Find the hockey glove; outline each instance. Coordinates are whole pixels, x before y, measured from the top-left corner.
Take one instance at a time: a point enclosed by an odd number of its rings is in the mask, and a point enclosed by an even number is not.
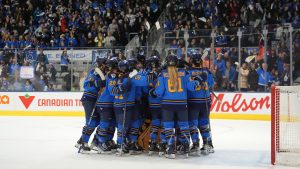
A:
[[[194,80],[198,81],[200,84],[204,83],[207,79],[207,74],[205,73],[198,75],[194,77]]]
[[[119,92],[122,94],[130,90],[131,84],[130,86],[130,82],[128,82],[123,84],[122,84],[118,86]]]
[[[130,73],[129,74],[129,78],[132,78],[138,74],[137,70],[135,69]]]
[[[106,86],[106,81],[104,80],[100,80],[100,79],[96,81],[95,80],[95,85],[97,88],[101,88]]]

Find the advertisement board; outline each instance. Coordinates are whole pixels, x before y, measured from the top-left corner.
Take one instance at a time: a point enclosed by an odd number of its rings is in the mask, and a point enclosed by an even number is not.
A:
[[[50,115],[57,116],[55,115],[70,116],[82,116],[84,112],[81,101],[80,100],[82,96],[82,92],[71,92],[67,94],[64,92],[32,92],[28,93],[20,92],[2,92],[0,98],[0,115]],[[271,102],[270,93],[216,93],[219,101],[212,96],[211,109],[211,118],[232,119],[238,119],[261,120],[270,120],[270,110]]]

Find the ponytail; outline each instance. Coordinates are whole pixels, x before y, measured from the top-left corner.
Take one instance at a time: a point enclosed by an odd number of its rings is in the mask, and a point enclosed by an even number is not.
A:
[[[174,90],[177,91],[178,89],[178,72],[176,67],[174,66],[168,66],[168,73],[170,82],[173,87],[174,85]]]

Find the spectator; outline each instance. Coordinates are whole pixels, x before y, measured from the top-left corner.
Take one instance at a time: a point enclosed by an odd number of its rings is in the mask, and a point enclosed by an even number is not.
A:
[[[217,69],[222,75],[223,76],[225,75],[226,65],[225,61],[222,57],[222,55],[220,52],[218,55],[217,53],[217,58],[214,62],[214,66],[218,68]]]
[[[38,77],[46,73],[47,69],[46,70],[46,66],[44,62],[41,62],[41,63],[37,65],[36,70],[36,74]]]
[[[86,43],[87,47],[95,47],[95,43],[93,37],[92,38],[92,34],[90,31],[88,34],[87,41],[87,45]]]
[[[21,82],[20,81],[20,77],[19,79],[16,75],[15,78],[13,85],[13,91],[20,92],[22,91],[23,87]]]
[[[103,37],[102,32],[99,32],[97,37],[95,37],[94,42],[96,43],[96,47],[101,47],[99,48],[104,47],[104,45],[106,41],[105,37]]]
[[[48,64],[48,60],[47,56],[43,53],[43,49],[41,48],[40,47],[39,52],[40,52],[37,57],[37,60],[38,64],[42,64],[43,62],[44,65]]]
[[[35,90],[32,83],[28,78],[25,82],[25,84],[23,88],[23,91],[27,92],[31,92],[35,91]]]
[[[269,66],[265,63],[263,63],[261,68],[259,68],[257,69],[258,79],[258,91],[263,91],[265,92],[270,89],[269,88],[272,82],[271,79],[272,81],[272,77],[270,73],[270,72],[267,71],[268,67]]]
[[[52,82],[56,82],[56,77],[57,71],[52,63],[50,63],[50,79]]]
[[[256,66],[255,68],[256,64],[255,63],[251,63],[250,66],[249,74],[248,76],[248,80],[249,90],[252,91],[257,91],[258,87],[258,74],[256,70]]]
[[[8,81],[7,77],[2,77],[1,91],[9,91],[10,82]]]
[[[248,89],[248,80],[249,70],[247,64],[248,63],[243,63],[241,68],[239,68],[240,78],[240,87],[241,91],[247,91]]]
[[[273,69],[277,69],[278,65],[277,67],[277,62],[278,58],[275,52],[275,49],[271,49],[271,51],[269,55],[268,56],[267,62],[268,66],[268,70],[270,73]]]
[[[235,68],[231,65],[230,61],[227,61],[226,64],[225,74],[223,76],[223,88],[226,90],[230,91],[234,91],[236,87],[235,82],[236,72]]]
[[[280,77],[281,85],[285,86],[289,86],[290,84],[290,65],[288,64],[284,64],[284,68],[283,72]]]
[[[112,35],[118,28],[118,24],[117,24],[115,19],[113,19],[111,24],[109,24],[108,29],[108,33],[109,31]]]
[[[278,86],[281,85],[281,81],[279,80],[281,80],[279,75],[278,70],[273,69],[272,72],[272,76],[271,76],[273,84],[274,85]]]
[[[146,30],[144,25],[142,25],[140,30],[139,33],[139,40],[141,44],[141,46],[146,46],[147,44],[147,40],[146,42],[147,39],[148,31]]]
[[[106,47],[107,48],[113,47],[116,40],[115,37],[110,33],[112,32],[108,32],[108,34],[106,38],[105,48]]]
[[[20,67],[17,61],[17,59],[18,58],[14,57],[11,64],[10,65],[10,75],[15,76],[16,76],[16,71],[17,73],[20,69]]]
[[[48,90],[47,91],[51,92],[55,91],[54,88],[54,87],[53,83],[49,83],[48,86]]]
[[[4,77],[8,77],[9,75],[9,67],[8,63],[7,63],[3,61],[1,61],[1,77],[3,78]]]
[[[60,64],[61,66],[61,72],[67,72],[68,70],[68,65],[70,62],[69,57],[67,53],[67,49],[65,48],[62,53],[61,56]]]

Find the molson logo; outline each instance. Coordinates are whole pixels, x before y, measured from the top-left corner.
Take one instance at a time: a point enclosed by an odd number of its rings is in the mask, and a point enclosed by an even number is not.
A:
[[[221,100],[220,104],[212,95],[211,111],[214,112],[241,112],[254,111],[258,111],[264,109],[269,109],[271,105],[271,103],[270,96],[258,97],[250,97],[248,96],[250,95],[237,93],[238,94],[232,94],[234,95],[232,99],[227,97],[228,96],[224,97],[226,95],[224,94],[217,94],[217,97]]]
[[[30,96],[27,94],[24,96],[19,96],[19,97],[26,109],[28,109],[35,97],[36,96]]]
[[[9,104],[10,103],[10,99],[9,96],[5,95],[1,95],[0,98],[0,104],[5,105]]]

